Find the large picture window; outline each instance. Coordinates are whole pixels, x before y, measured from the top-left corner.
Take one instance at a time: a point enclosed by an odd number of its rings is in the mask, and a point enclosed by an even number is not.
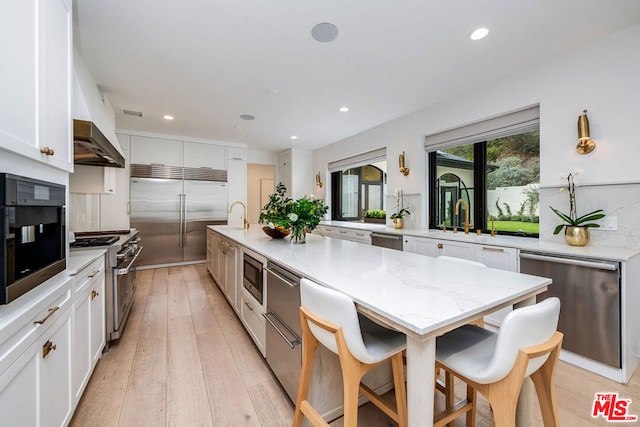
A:
[[[386,174],[386,161],[378,163],[334,172],[331,174],[332,184],[332,219],[347,221],[361,221],[366,210],[385,210]]]
[[[536,107],[467,126],[427,138],[426,148],[429,152],[429,224],[431,228],[454,227],[462,229],[467,221],[472,227],[487,232],[493,229],[503,234],[539,236],[539,111]]]
[[[331,216],[332,220],[351,221],[362,221],[366,211],[385,210],[386,180],[386,148],[379,149],[329,163],[329,171],[331,175]]]

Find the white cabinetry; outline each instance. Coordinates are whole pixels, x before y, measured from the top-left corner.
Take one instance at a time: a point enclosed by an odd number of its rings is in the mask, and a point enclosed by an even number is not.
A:
[[[186,167],[191,167],[195,168],[206,167],[214,169],[219,169],[223,170],[227,169],[226,147],[217,145],[191,142],[184,142],[183,150],[184,156],[184,160],[183,165]]]
[[[292,198],[297,199],[308,194],[313,194],[315,183],[314,175],[315,176],[313,160],[313,152],[297,148],[292,148],[279,154],[277,177],[278,182],[283,182],[286,186],[288,191],[287,194]]]
[[[240,317],[242,322],[260,351],[266,358],[266,321],[263,315],[264,311],[264,307],[243,287],[241,287],[241,296]]]
[[[74,173],[69,175],[70,192],[85,194],[93,194],[116,195],[118,186],[116,171],[121,168],[88,166],[84,165],[76,165]]]
[[[503,247],[484,245],[476,245],[476,260],[484,264],[488,267],[515,272],[519,271],[519,254],[517,249]],[[491,313],[485,316],[485,322],[498,328],[508,313],[512,311],[512,307],[507,307]]]
[[[72,387],[74,403],[78,402],[97,362],[101,356],[105,343],[105,301],[104,297],[105,291],[105,265],[104,256],[102,256],[80,271],[74,278],[74,315],[73,334]]]
[[[7,0],[3,2],[0,24],[4,37],[0,38],[0,55],[4,64],[11,64],[3,69],[0,85],[3,101],[0,105],[0,147],[18,154],[67,171],[73,170],[71,131],[72,11],[71,0]]]
[[[207,269],[210,274],[216,283],[220,282],[219,281],[218,268],[218,249],[219,241],[218,234],[211,229],[207,229]]]
[[[366,230],[353,229],[342,227],[337,227],[325,225],[319,225],[313,233],[329,237],[337,238],[350,241],[367,244],[371,244],[371,232]]]
[[[435,257],[443,255],[471,260],[475,260],[476,256],[475,251],[475,245],[471,244],[452,241],[417,237],[411,236],[404,236],[403,241],[403,251],[408,252]]]
[[[131,164],[160,164],[169,166],[188,167],[196,168],[205,167],[216,169],[227,169],[226,146],[212,144],[191,142],[186,142],[170,139],[131,135]]]
[[[216,237],[212,237],[212,242],[217,240],[217,250],[212,247],[212,256],[215,250],[216,255],[216,259],[211,261],[212,267],[216,273],[214,277],[219,287],[233,308],[237,313],[239,304],[237,300],[238,264],[239,251],[236,244],[229,240],[216,235]],[[213,267],[214,262],[216,266]]]
[[[70,420],[73,408],[71,389],[71,362],[72,306],[70,280],[61,273],[10,304],[0,307],[1,317],[5,320],[0,328],[0,417],[3,425],[56,426],[66,425]]]
[[[125,168],[104,168],[111,170],[108,172],[113,174],[113,178],[109,178],[115,182],[109,181],[114,187],[116,192],[104,192],[109,195],[100,197],[100,230],[109,230],[130,229],[130,161],[130,150],[129,135],[120,134],[116,134],[125,158]],[[105,179],[105,183],[109,182]]]

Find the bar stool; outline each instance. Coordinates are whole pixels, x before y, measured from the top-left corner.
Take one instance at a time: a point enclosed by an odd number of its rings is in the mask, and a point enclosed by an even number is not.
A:
[[[555,370],[562,342],[563,336],[557,329],[560,306],[559,298],[551,297],[537,304],[516,309],[507,315],[498,333],[494,333],[485,329],[472,325],[465,325],[437,338],[436,347],[436,364],[464,381],[470,389],[479,391],[487,398],[493,410],[496,427],[515,427],[517,402],[525,377],[531,377],[536,389],[545,427],[558,426],[559,424],[555,399],[554,382]],[[467,426],[473,426],[475,419],[475,401],[469,402],[471,395],[467,392],[467,401],[462,407],[467,414]],[[452,382],[448,387],[453,388]]]
[[[406,335],[387,329],[364,317],[358,315],[354,302],[345,294],[322,286],[304,278],[300,283],[301,301],[300,313],[301,319],[303,348],[302,367],[293,423],[294,427],[301,427],[305,415],[314,426],[329,426],[307,400],[313,363],[317,349],[320,343],[339,356],[342,371],[344,395],[344,426],[349,427],[357,426],[359,391],[402,427],[407,427],[407,415],[406,394],[402,354],[406,346]],[[367,371],[390,359],[392,365],[397,409],[395,411],[385,403],[381,399],[375,392],[361,382],[362,377]]]

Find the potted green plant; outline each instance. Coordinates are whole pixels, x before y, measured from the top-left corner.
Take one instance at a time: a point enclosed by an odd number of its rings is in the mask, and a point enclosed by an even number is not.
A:
[[[305,243],[306,239],[306,232],[311,231],[316,228],[328,210],[328,207],[323,200],[316,199],[311,195],[307,195],[294,201],[294,200],[285,196],[286,192],[286,186],[280,182],[276,188],[276,193],[272,194],[268,203],[264,206],[259,218],[260,223],[267,223],[267,227],[263,227],[264,232],[274,238],[275,230],[283,236],[275,236],[275,238],[285,237],[290,231],[292,243]]]
[[[575,175],[579,174],[580,170],[572,170],[566,178],[568,184],[566,188],[569,192],[570,209],[568,215],[563,213],[556,209],[550,206],[550,209],[564,221],[564,223],[557,225],[554,230],[553,234],[557,236],[564,227],[565,231],[565,239],[568,244],[574,246],[585,246],[589,241],[590,237],[589,228],[596,228],[601,226],[597,223],[593,222],[599,220],[605,216],[603,209],[599,209],[578,217],[576,209],[575,188]],[[566,179],[563,175],[561,178]],[[562,192],[565,188],[561,188]]]
[[[293,199],[286,197],[286,187],[281,181],[276,187],[276,191],[269,196],[269,201],[264,206],[259,216],[259,222],[268,224],[262,228],[265,233],[274,239],[283,238],[289,234],[290,230],[290,220],[288,215],[292,212]]]
[[[392,219],[395,229],[401,229],[404,225],[404,221],[403,216],[411,214],[408,208],[404,208],[403,195],[403,189],[397,188],[394,192],[396,199],[396,212],[392,214],[389,218]]]
[[[379,210],[375,209],[373,210],[368,210],[364,211],[364,222],[367,223],[379,223],[384,224],[386,221],[386,211],[384,210]]]

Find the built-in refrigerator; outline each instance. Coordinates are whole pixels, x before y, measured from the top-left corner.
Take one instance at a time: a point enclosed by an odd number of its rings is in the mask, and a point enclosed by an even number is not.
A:
[[[160,265],[202,260],[206,260],[206,225],[227,224],[227,171],[207,168],[187,168],[158,165],[140,165],[132,164],[131,169],[130,195],[131,199],[131,226],[138,229],[145,243],[145,250],[139,258],[139,265]]]

